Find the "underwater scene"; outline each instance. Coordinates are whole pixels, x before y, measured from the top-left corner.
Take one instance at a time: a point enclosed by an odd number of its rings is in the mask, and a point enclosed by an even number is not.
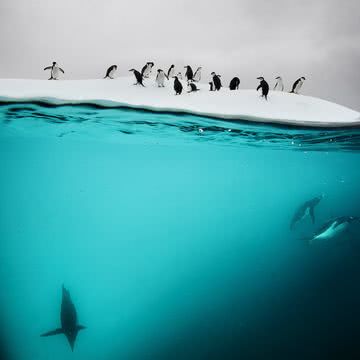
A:
[[[0,107],[0,285],[0,359],[20,360],[113,359],[141,360],[230,359],[360,359],[360,128],[317,129],[223,120],[191,115],[78,105],[51,106],[39,103],[2,103]]]

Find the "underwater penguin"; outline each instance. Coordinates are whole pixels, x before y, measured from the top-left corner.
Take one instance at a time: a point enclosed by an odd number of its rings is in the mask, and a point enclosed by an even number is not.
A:
[[[143,83],[143,78],[142,74],[138,71],[134,69],[130,69],[129,72],[133,72],[137,82],[133,85],[138,85],[138,84],[143,86],[144,87],[145,87]]]
[[[169,79],[168,77],[162,69],[158,69],[157,71],[156,82],[158,85],[158,87],[164,87],[165,77],[168,81]]]
[[[293,217],[291,222],[290,229],[293,229],[297,223],[304,219],[306,216],[310,216],[313,224],[315,223],[315,217],[314,210],[315,208],[323,198],[325,196],[321,195],[305,202],[297,209]]]
[[[193,83],[189,83],[188,86],[188,93],[193,92],[194,92],[201,90],[197,88],[197,86]]]
[[[114,79],[113,75],[114,75],[117,69],[117,65],[113,65],[111,66],[107,69],[106,74],[104,78],[104,79],[107,78]]]
[[[144,78],[148,78],[150,75],[152,71],[152,66],[153,68],[154,64],[153,62],[147,62],[142,69],[141,74],[143,77]]]
[[[77,321],[77,313],[74,305],[72,302],[69,291],[62,285],[62,292],[61,315],[61,327],[51,331],[45,333],[39,336],[45,337],[60,334],[64,334],[68,340],[69,344],[73,352],[75,342],[77,335],[80,330],[85,329],[85,326],[79,325]]]
[[[175,76],[174,79],[174,85],[175,95],[180,95],[182,93],[183,87],[177,76]]]
[[[173,63],[168,70],[167,74],[168,78],[172,78],[175,74],[175,66]]]
[[[188,81],[192,81],[193,79],[193,71],[190,65],[188,65],[183,68],[186,68],[185,76],[187,80]]]
[[[306,80],[305,77],[300,77],[302,78],[297,79],[293,85],[292,90],[289,92],[292,93],[299,94],[299,92],[305,80]]]
[[[198,67],[198,68],[195,72],[193,76],[193,81],[198,82],[201,80],[201,73],[202,67]]]
[[[217,73],[213,72],[211,74],[213,78],[214,89],[215,91],[219,91],[220,90],[222,86],[220,78],[222,76],[215,74]]]
[[[258,91],[260,89],[262,90],[262,94],[261,97],[265,97],[266,101],[267,100],[267,96],[269,92],[269,86],[267,82],[265,81],[263,77],[259,77],[256,79],[260,80],[260,83],[256,90]]]
[[[44,68],[44,72],[46,70],[51,70],[51,77],[47,80],[58,80],[61,71],[64,75],[64,70],[58,66],[56,62],[53,62],[52,65]]]
[[[279,76],[278,76],[274,79],[276,79],[276,82],[274,87],[274,91],[284,91],[284,87],[282,78]]]
[[[238,77],[234,77],[231,81],[229,85],[229,89],[232,90],[238,90],[239,88],[240,83],[240,79]]]
[[[348,216],[340,217],[333,220],[327,222],[311,237],[306,239],[307,243],[310,245],[314,243],[322,242],[330,240],[336,238],[341,235],[347,231],[352,223],[356,221],[360,221],[360,217]]]

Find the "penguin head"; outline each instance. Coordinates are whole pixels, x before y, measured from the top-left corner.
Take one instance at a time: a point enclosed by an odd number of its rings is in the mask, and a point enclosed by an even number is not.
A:
[[[217,74],[215,72],[211,72],[211,75],[214,76]]]
[[[174,76],[172,77],[176,80],[178,80],[178,76]]]
[[[130,69],[129,72],[134,72],[136,70],[134,69]]]
[[[113,65],[114,69],[117,70],[117,65]]]
[[[305,77],[301,77],[302,80],[306,80],[306,78]]]
[[[170,67],[171,68],[169,69],[174,68],[175,65],[173,63]]]
[[[257,79],[262,81],[263,80],[265,79],[262,77],[257,77]]]
[[[282,79],[280,78],[282,77],[278,76],[274,79]]]
[[[56,64],[56,62],[54,60],[52,64],[53,64],[54,67]]]
[[[159,73],[163,70],[160,69],[158,69],[157,72]]]

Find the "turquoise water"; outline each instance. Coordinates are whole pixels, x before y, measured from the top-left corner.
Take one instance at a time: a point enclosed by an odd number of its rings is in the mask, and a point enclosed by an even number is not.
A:
[[[316,130],[255,125],[186,115],[162,114],[121,109],[104,109],[88,106],[49,107],[30,103],[0,105],[0,162],[1,166],[0,209],[0,263],[2,332],[3,347],[11,359],[277,359],[351,359],[360,354],[358,345],[360,330],[360,228],[356,224],[338,240],[315,246],[307,246],[303,239],[332,217],[351,215],[360,216],[360,129]],[[38,335],[60,326],[61,284],[69,290],[78,313],[79,322],[88,328],[79,332],[73,353],[64,335],[43,338]],[[316,209],[316,224],[305,218],[293,232],[289,228],[291,218],[300,204],[320,194],[326,195]]]

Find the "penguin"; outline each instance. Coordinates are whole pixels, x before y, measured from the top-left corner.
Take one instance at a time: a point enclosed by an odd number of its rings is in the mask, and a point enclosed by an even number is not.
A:
[[[258,91],[261,87],[262,91],[262,93],[261,97],[265,97],[266,101],[267,99],[268,101],[267,96],[269,92],[269,86],[267,82],[265,81],[263,77],[259,77],[256,79],[260,80],[260,83],[256,90]]]
[[[192,92],[196,92],[200,90],[201,89],[198,89],[194,83],[189,83],[188,86],[188,93]]]
[[[175,79],[174,81],[174,85],[175,95],[181,95],[183,88],[183,87],[177,76],[175,76],[174,79]]]
[[[168,70],[167,74],[168,78],[170,78],[174,77],[175,73],[175,65],[172,64]]]
[[[327,241],[336,238],[340,235],[347,231],[352,223],[356,221],[360,221],[360,217],[348,216],[339,217],[334,219],[327,222],[316,232],[309,238],[305,239],[310,246],[315,243]]]
[[[230,90],[238,90],[239,88],[240,83],[240,79],[238,77],[234,77],[231,81],[229,85]]]
[[[306,80],[305,77],[300,77],[302,78],[297,79],[293,85],[292,90],[289,92],[292,93],[299,94],[299,92],[305,80]]]
[[[77,313],[74,305],[72,302],[69,291],[63,285],[62,288],[61,318],[61,327],[51,331],[44,333],[39,336],[46,337],[60,334],[64,334],[66,337],[72,350],[73,351],[78,332],[86,327],[78,324],[77,317]]]
[[[183,68],[186,68],[185,76],[187,80],[188,81],[192,81],[193,79],[193,71],[190,65],[188,65]]]
[[[219,91],[220,90],[222,86],[220,78],[222,76],[215,74],[217,73],[213,72],[211,74],[213,78],[214,89],[215,91]]]
[[[142,74],[138,71],[134,69],[130,69],[129,72],[133,72],[133,73],[135,77],[137,82],[133,85],[138,85],[138,84],[143,86],[144,87],[145,87],[143,83],[143,78]]]
[[[276,79],[276,82],[274,87],[274,91],[284,91],[284,87],[282,78],[279,76],[278,76],[274,79]]]
[[[143,77],[144,78],[148,78],[150,75],[152,71],[152,66],[153,68],[154,64],[153,62],[147,62],[142,69],[141,73]]]
[[[198,67],[193,76],[193,81],[198,82],[201,80],[201,73],[202,67]]]
[[[61,71],[64,75],[64,70],[58,66],[56,62],[53,62],[52,65],[44,68],[44,72],[46,70],[51,70],[51,77],[47,80],[58,80]]]
[[[296,210],[291,222],[290,229],[293,230],[293,229],[297,223],[304,219],[306,216],[310,216],[313,224],[315,223],[315,217],[314,210],[315,208],[323,198],[325,196],[321,195],[309,200],[304,203]]]
[[[104,79],[107,78],[114,79],[113,75],[114,75],[117,69],[117,65],[113,65],[111,66],[107,69],[106,74],[104,78]]]
[[[209,82],[210,87],[209,91],[214,91],[214,83],[213,82]]]
[[[158,85],[158,87],[165,87],[164,83],[165,79],[165,77],[168,81],[169,79],[168,77],[162,69],[158,69],[157,71],[156,82]]]

